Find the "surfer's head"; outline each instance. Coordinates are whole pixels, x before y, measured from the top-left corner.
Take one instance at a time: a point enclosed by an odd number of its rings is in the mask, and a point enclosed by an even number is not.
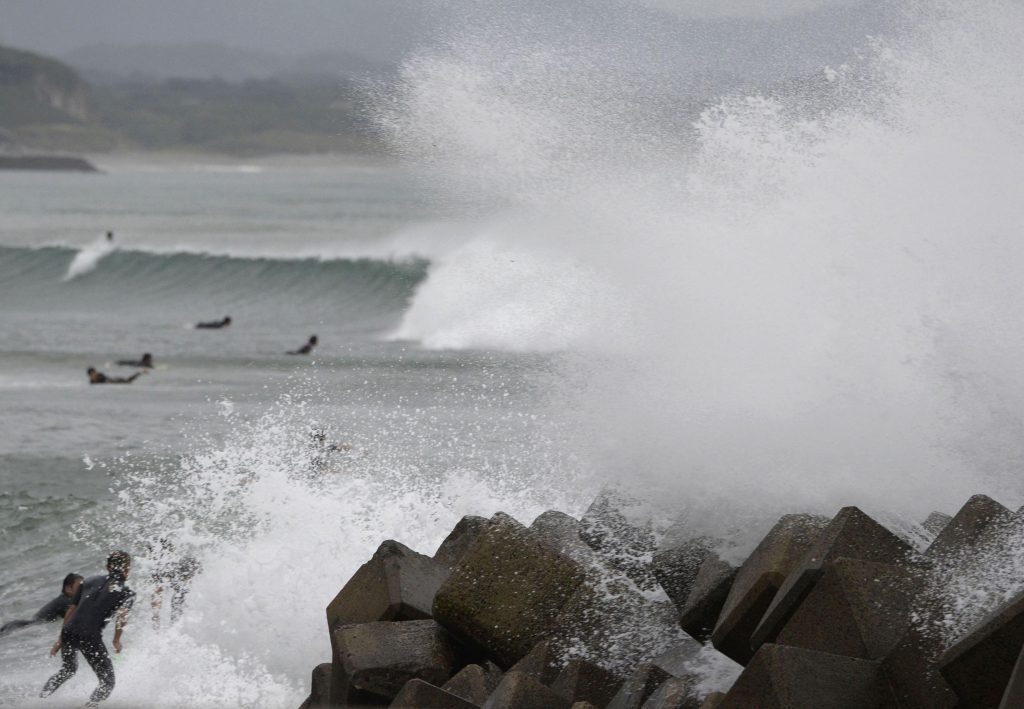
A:
[[[131,556],[125,551],[118,550],[111,553],[108,557],[106,566],[110,574],[123,578],[127,577],[130,570],[131,562]]]
[[[62,593],[68,596],[73,596],[78,587],[83,580],[83,576],[73,573],[69,573],[64,579],[62,585]]]

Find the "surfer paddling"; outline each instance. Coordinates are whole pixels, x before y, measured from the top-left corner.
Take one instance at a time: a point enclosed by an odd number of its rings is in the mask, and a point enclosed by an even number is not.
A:
[[[135,594],[126,584],[132,560],[126,551],[114,551],[107,559],[107,574],[90,577],[79,586],[67,611],[59,638],[50,651],[51,656],[61,653],[62,668],[46,682],[40,696],[48,697],[76,673],[78,666],[77,652],[82,654],[99,679],[99,684],[86,705],[94,707],[111,695],[115,682],[113,664],[102,636],[103,631],[110,618],[115,618],[115,630],[112,643],[116,653],[122,652],[122,634]]]
[[[117,377],[110,377],[90,366],[87,370],[90,384],[130,384],[141,375],[146,371],[137,372],[128,377],[123,378]]]
[[[230,325],[232,321],[230,316],[225,316],[222,320],[202,322],[197,323],[195,327],[197,329],[221,329]]]
[[[152,369],[154,367],[152,355],[151,353],[144,353],[139,360],[120,360],[116,363],[121,366],[125,366],[148,369]]]
[[[288,355],[309,355],[313,349],[318,343],[318,338],[316,335],[312,335],[307,342],[303,346],[296,350],[287,352]]]
[[[61,594],[49,602],[36,612],[31,619],[17,620],[11,621],[0,627],[0,637],[14,630],[33,625],[51,622],[64,618],[71,604],[72,599],[83,580],[82,576],[72,573],[65,577],[62,586]]]

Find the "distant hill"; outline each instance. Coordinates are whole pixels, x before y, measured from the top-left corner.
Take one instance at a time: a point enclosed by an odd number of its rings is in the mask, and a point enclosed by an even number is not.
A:
[[[323,52],[286,56],[264,51],[234,48],[215,42],[195,42],[175,45],[146,44],[128,45],[97,44],[83,47],[66,54],[63,59],[75,67],[93,84],[104,84],[152,82],[167,79],[219,79],[233,84],[255,79],[286,78],[333,78],[380,76],[392,71],[393,67],[375,62],[352,52]]]
[[[103,152],[115,150],[208,152],[250,156],[279,153],[378,152],[380,148],[363,107],[361,86],[342,72],[315,73],[335,60],[355,73],[360,60],[313,56],[285,63],[294,73],[272,78],[229,80],[221,78],[164,78],[143,73],[148,65],[140,64],[134,78],[120,75],[87,83],[76,70],[59,61],[28,52],[0,47],[0,152]],[[282,70],[281,65],[258,53],[221,52],[219,45],[210,45],[208,54],[192,57],[200,63],[192,66],[167,64],[163,73],[202,69],[201,56],[208,57],[207,73],[223,73],[236,77]]]
[[[81,122],[88,118],[88,86],[72,68],[58,61],[28,52],[0,46],[0,125],[10,128],[33,123],[63,121]]]

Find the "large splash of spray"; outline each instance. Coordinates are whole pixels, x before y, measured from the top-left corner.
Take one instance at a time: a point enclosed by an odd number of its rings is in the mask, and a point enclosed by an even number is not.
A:
[[[1024,182],[1019,157],[1024,147],[1024,52],[1017,38],[1024,27],[1024,11],[1016,2],[998,2],[906,5],[887,39],[860,38],[848,61],[750,93],[730,94],[694,112],[664,73],[634,74],[623,59],[643,38],[624,25],[616,42],[589,27],[583,6],[544,17],[500,3],[490,21],[475,15],[465,30],[407,63],[399,96],[384,105],[385,126],[404,152],[430,164],[452,194],[473,195],[489,217],[477,238],[439,262],[406,316],[401,331],[430,345],[570,348],[590,353],[584,390],[570,395],[595,466],[640,488],[660,487],[720,520],[806,509],[831,512],[844,503],[921,519],[932,507],[951,511],[978,490],[1019,505],[1024,378],[1017,363],[1022,344]],[[544,264],[537,278],[531,269],[502,268],[526,254]],[[517,328],[507,324],[516,309],[527,313]]]

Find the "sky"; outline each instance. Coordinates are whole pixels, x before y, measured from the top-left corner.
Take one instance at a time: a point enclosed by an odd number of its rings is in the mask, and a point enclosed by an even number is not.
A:
[[[349,51],[377,61],[396,61],[448,23],[457,21],[463,14],[501,3],[496,0],[173,0],[0,0],[0,43],[59,56],[89,44],[176,44],[199,41],[216,41],[234,47],[263,50],[288,55],[328,51]],[[771,20],[839,7],[868,4],[874,0],[612,0],[612,4],[647,8],[691,20]],[[563,5],[592,6],[595,13],[610,4],[587,0],[544,0]]]

